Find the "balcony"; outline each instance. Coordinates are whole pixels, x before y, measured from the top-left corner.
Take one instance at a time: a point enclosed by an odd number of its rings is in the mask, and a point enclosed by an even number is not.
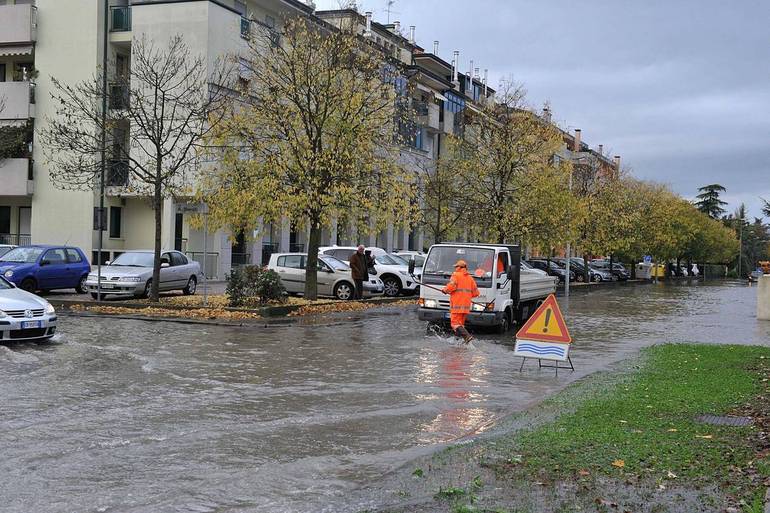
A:
[[[110,32],[126,32],[132,30],[131,21],[131,6],[112,6],[110,9]]]
[[[105,178],[105,186],[112,187],[123,187],[128,185],[130,170],[128,161],[124,160],[109,160],[107,171]]]
[[[455,133],[454,126],[455,128],[455,114],[451,111],[445,109],[443,113],[443,120],[440,124],[440,131],[447,134],[452,135]]]
[[[32,195],[34,191],[34,183],[32,180],[31,168],[32,162],[29,158],[11,158],[9,159],[0,160],[0,182],[3,186],[0,190],[0,195],[5,196],[27,197]]]
[[[31,82],[25,81],[18,81],[16,82],[0,82],[0,98],[4,99],[5,105],[4,109],[0,112],[0,120],[25,120],[34,117],[35,112],[34,107],[34,86]]]
[[[416,111],[417,123],[431,131],[435,132],[440,131],[441,127],[439,119],[440,119],[440,107],[432,102],[426,102],[414,101],[414,107]]]
[[[36,7],[32,5],[20,5],[6,5],[0,6],[0,50],[0,56],[5,55],[24,55],[31,54],[32,49],[32,45],[36,40],[37,12]]]

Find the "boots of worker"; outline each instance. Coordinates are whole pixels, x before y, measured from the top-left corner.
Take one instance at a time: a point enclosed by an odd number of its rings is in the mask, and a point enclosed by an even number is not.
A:
[[[474,337],[468,332],[464,326],[458,326],[455,331],[456,335],[464,339],[464,343],[468,344],[472,341]]]

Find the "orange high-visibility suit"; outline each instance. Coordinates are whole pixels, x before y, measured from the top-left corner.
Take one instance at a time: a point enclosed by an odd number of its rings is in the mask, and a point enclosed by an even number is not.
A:
[[[484,261],[473,273],[478,277],[483,277],[487,272],[492,273],[493,263],[493,257],[489,255]],[[505,267],[502,256],[499,254],[497,261],[497,273],[498,275],[505,272]]]
[[[471,310],[472,298],[476,297],[480,295],[477,285],[474,279],[468,272],[466,267],[460,267],[452,275],[449,282],[442,292],[450,295],[450,323],[453,331],[460,327],[464,327],[465,321],[467,316]]]

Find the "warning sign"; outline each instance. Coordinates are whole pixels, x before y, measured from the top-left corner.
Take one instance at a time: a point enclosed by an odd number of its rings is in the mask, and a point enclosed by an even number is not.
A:
[[[550,295],[517,333],[514,354],[521,357],[542,360],[568,361],[570,345],[572,341],[562,314],[554,295]]]

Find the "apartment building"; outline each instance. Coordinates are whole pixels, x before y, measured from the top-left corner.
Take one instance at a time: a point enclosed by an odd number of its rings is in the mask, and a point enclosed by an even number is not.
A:
[[[0,0],[0,138],[3,142],[4,154],[0,154],[0,244],[29,244],[31,231],[31,209],[35,183],[31,154],[32,134],[35,118],[34,60],[37,28],[37,11],[31,0]],[[12,147],[8,146],[10,141],[18,142]]]
[[[313,6],[298,0],[110,0],[105,15],[104,0],[0,0],[0,98],[6,97],[6,107],[0,114],[0,126],[38,126],[56,112],[51,100],[52,78],[72,84],[91,78],[102,64],[105,34],[110,74],[115,78],[131,66],[132,41],[145,36],[162,44],[173,34],[182,34],[193,55],[203,55],[210,66],[224,55],[241,53],[252,30],[275,30],[277,37],[283,19],[299,13],[333,25],[347,24],[382,50],[385,66],[393,66],[414,111],[413,121],[402,127],[405,142],[400,149],[400,162],[418,174],[432,171],[449,134],[462,134],[465,111],[476,110],[495,93],[470,59],[461,67],[460,51],[453,51],[451,63],[440,56],[438,40],[429,52],[416,43],[416,26],[404,30],[399,23],[379,24],[369,14],[347,9],[314,12]],[[127,163],[108,147],[106,182],[107,226],[103,233],[103,253],[97,254],[99,232],[94,229],[95,210],[99,204],[98,190],[70,191],[59,189],[51,182],[43,149],[30,141],[14,155],[0,161],[0,243],[67,243],[81,247],[96,260],[108,261],[126,250],[154,247],[154,218],[149,199],[127,188]],[[265,263],[273,251],[305,251],[309,232],[287,220],[264,225],[253,234],[232,234],[225,229],[206,234],[206,247],[202,230],[191,227],[189,209],[167,198],[162,209],[162,246],[186,252],[192,258],[201,262],[206,251],[207,275],[223,279],[233,266]],[[335,223],[322,234],[322,245],[360,243],[392,249],[421,249],[429,244],[419,226],[390,226],[381,233],[366,235]],[[110,83],[109,110],[121,108],[122,94]],[[565,158],[577,158],[570,149],[569,134],[565,134]],[[114,142],[126,136],[118,132],[110,135]]]

